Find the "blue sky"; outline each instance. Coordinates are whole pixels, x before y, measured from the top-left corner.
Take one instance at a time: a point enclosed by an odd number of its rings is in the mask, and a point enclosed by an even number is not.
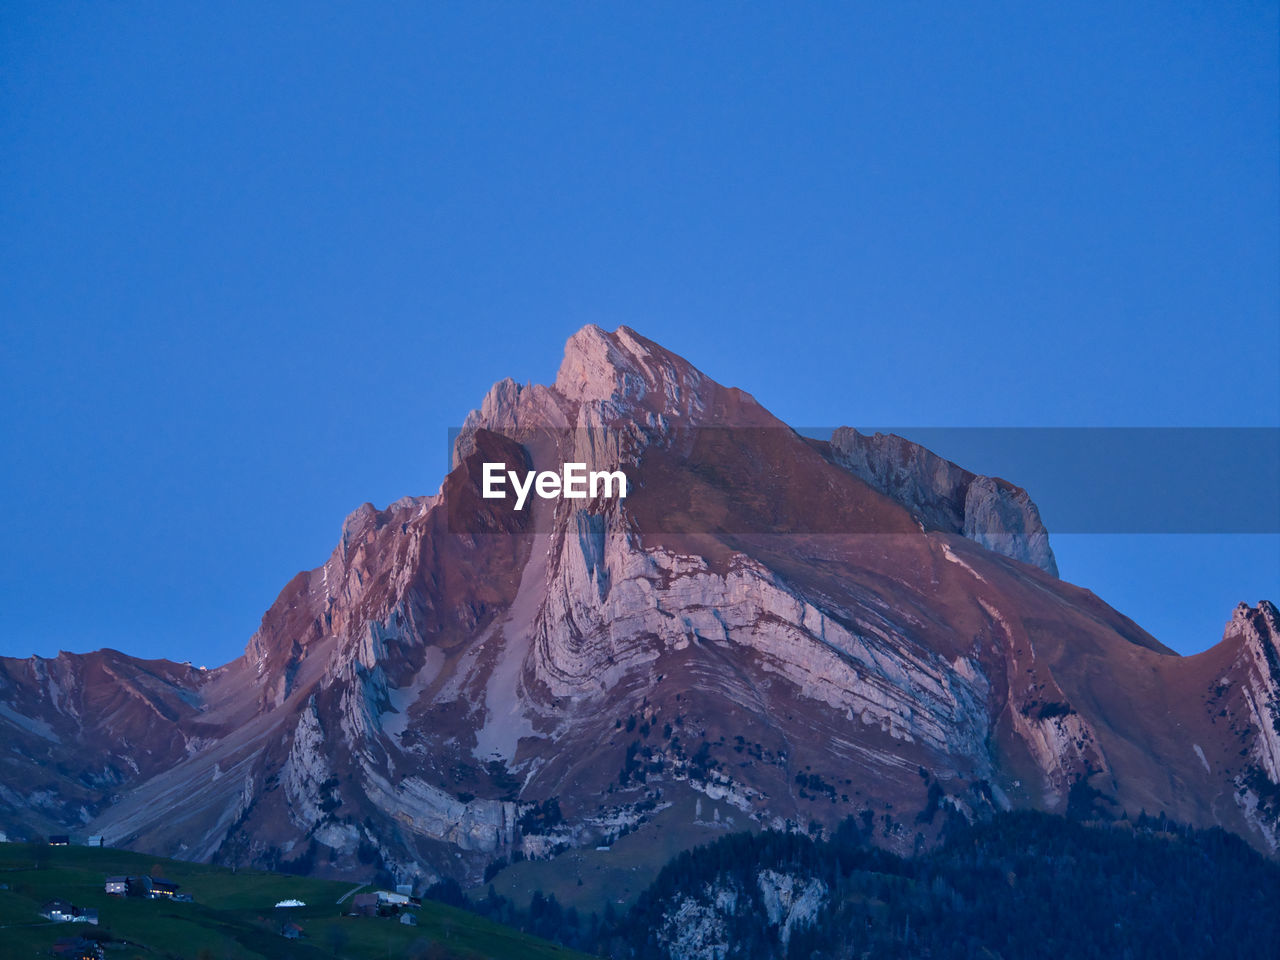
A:
[[[918,424],[924,426],[1280,426],[1280,90],[1276,3],[993,5],[605,4],[8,4],[0,12],[0,477],[9,537],[0,565],[0,653],[22,656],[105,646],[214,664],[237,655],[275,594],[296,571],[324,562],[350,509],[438,488],[447,435],[496,378],[549,381],[565,338],[584,323],[629,324],[797,424]],[[1238,599],[1280,598],[1277,536],[1056,537],[1061,568],[1184,652],[1211,645]]]

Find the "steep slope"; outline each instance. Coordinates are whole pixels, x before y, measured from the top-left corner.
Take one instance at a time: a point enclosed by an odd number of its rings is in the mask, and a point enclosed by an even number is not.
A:
[[[73,826],[80,827],[114,803],[132,786],[158,774],[205,745],[193,722],[204,708],[203,689],[209,677],[205,671],[166,661],[141,661],[110,649],[83,655],[63,653],[51,660],[34,657],[24,660],[0,658],[0,738],[0,824],[12,836],[63,831]]]
[[[497,383],[459,433],[453,467],[438,494],[355,511],[326,565],[297,577],[280,594],[240,660],[198,678],[188,712],[175,711],[156,765],[138,771],[124,797],[88,808],[93,828],[140,849],[222,862],[319,871],[380,864],[397,876],[476,875],[491,861],[609,843],[622,832],[641,830],[658,857],[678,820],[680,844],[752,824],[819,830],[854,814],[886,845],[906,852],[932,839],[945,818],[1022,805],[1058,811],[1081,803],[1101,813],[1164,811],[1196,825],[1222,824],[1274,852],[1277,824],[1275,608],[1240,609],[1222,644],[1196,658],[1180,658],[1088,592],[1058,580],[1042,523],[1024,491],[962,470],[920,449],[839,430],[830,444],[802,438],[740,390],[724,387],[634,331],[587,328],[572,336],[552,386]],[[627,473],[627,499],[538,500],[524,510],[480,495],[483,462],[557,471],[565,461]],[[35,706],[12,706],[21,717],[42,717]]]

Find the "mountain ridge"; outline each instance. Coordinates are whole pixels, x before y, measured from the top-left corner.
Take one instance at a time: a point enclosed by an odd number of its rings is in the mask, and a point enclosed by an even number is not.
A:
[[[379,868],[398,876],[475,878],[488,863],[592,847],[705,802],[717,813],[704,832],[749,825],[823,831],[847,815],[872,815],[882,845],[907,853],[937,835],[929,809],[971,818],[1014,806],[1058,810],[1085,795],[1101,814],[1161,810],[1195,825],[1224,825],[1274,855],[1280,830],[1280,666],[1275,606],[1237,607],[1220,643],[1195,657],[1179,657],[1089,592],[1061,581],[1034,501],[1016,485],[976,475],[900,438],[868,438],[842,427],[829,442],[804,439],[740,390],[720,385],[674,354],[631,330],[587,327],[572,336],[552,386],[497,382],[463,424],[439,493],[353,510],[325,564],[294,576],[267,611],[241,657],[210,671],[100,652],[80,661],[0,659],[0,721],[15,732],[0,771],[0,827],[48,831],[81,825],[128,846],[196,860],[271,867],[302,862],[316,872]],[[536,501],[528,512],[479,497],[481,464],[492,459],[539,469],[569,460],[629,471],[636,488],[625,501]]]

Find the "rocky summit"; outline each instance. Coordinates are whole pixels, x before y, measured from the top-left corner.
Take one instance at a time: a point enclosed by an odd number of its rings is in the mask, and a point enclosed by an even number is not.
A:
[[[1224,826],[1271,855],[1280,841],[1280,621],[1271,603],[1236,608],[1219,643],[1197,656],[1180,657],[1091,593],[1059,579],[1047,532],[1028,493],[1003,480],[975,475],[906,440],[840,429],[827,441],[796,434],[743,391],[719,385],[687,362],[623,326],[611,334],[591,325],[572,336],[551,386],[498,382],[464,423],[440,492],[352,512],[329,559],[287,583],[239,659],[211,671],[113,652],[0,661],[0,825],[11,837],[42,832],[102,834],[110,844],[195,860],[323,873],[384,870],[398,878],[478,880],[488,865],[606,847],[625,834],[649,837],[655,868],[675,851],[732,830],[769,826],[820,835],[851,816],[880,844],[902,854],[932,845],[945,822],[1019,807],[1111,817],[1161,812],[1183,823]],[[523,510],[481,495],[484,463],[501,463],[514,471],[558,471],[568,462],[627,475],[627,497],[531,498]],[[810,896],[779,881],[769,903]]]

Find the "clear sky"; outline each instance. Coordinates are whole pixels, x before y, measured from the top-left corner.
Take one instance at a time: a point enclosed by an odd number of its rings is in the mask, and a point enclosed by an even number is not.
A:
[[[923,4],[31,3],[9,0],[0,10],[0,471],[6,538],[0,561],[0,653],[20,656],[105,647],[214,665],[237,655],[278,591],[296,571],[324,562],[350,509],[438,489],[448,432],[500,377],[549,382],[567,336],[585,323],[633,326],[796,424],[916,424],[924,426],[1280,426],[1280,90],[1276,3]],[[1181,651],[1211,646],[1237,600],[1280,599],[1278,537],[1057,537],[1063,576],[1090,587]]]

